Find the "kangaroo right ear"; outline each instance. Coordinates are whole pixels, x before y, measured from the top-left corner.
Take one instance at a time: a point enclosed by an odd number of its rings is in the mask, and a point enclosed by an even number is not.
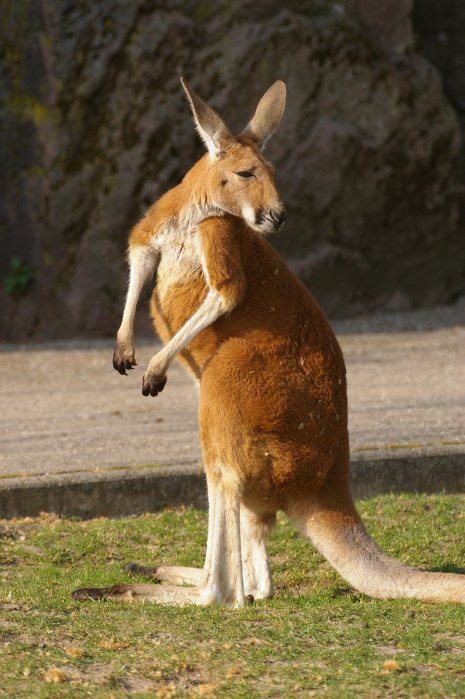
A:
[[[215,111],[194,92],[185,80],[181,76],[181,82],[191,107],[196,127],[199,134],[206,146],[210,154],[214,158],[218,158],[232,145],[237,142],[235,138]]]
[[[273,134],[280,124],[284,110],[286,98],[286,87],[284,82],[277,80],[263,96],[258,105],[255,113],[252,119],[244,131],[240,135],[245,136],[255,142],[259,148],[262,148],[269,137]]]

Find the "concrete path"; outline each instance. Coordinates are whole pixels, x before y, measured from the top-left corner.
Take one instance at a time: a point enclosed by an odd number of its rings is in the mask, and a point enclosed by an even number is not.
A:
[[[23,516],[49,510],[93,516],[101,514],[115,515],[157,509],[171,503],[205,505],[205,488],[197,421],[197,386],[176,362],[171,369],[165,391],[155,399],[142,397],[140,389],[142,374],[157,345],[136,340],[137,368],[126,377],[119,376],[111,366],[113,341],[71,342],[29,347],[2,347],[0,373],[0,516]],[[357,497],[388,490],[465,491],[465,301],[455,306],[412,313],[387,314],[334,323],[346,359],[349,384],[349,416],[352,456],[352,489]]]

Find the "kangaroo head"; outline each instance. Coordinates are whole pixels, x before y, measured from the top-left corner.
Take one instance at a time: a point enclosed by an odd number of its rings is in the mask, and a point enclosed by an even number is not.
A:
[[[205,157],[210,201],[213,205],[226,212],[244,219],[251,228],[264,234],[276,231],[282,226],[287,216],[274,183],[274,167],[262,157],[260,150],[279,125],[284,109],[286,93],[285,83],[278,81],[267,91],[258,104],[255,114],[245,130],[235,137],[214,110],[199,97],[182,78],[181,81],[191,106],[197,129],[208,150]]]

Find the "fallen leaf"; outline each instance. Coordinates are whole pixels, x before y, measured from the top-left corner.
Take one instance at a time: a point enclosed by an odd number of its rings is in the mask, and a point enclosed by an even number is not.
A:
[[[73,647],[71,647],[66,650],[67,655],[73,658],[82,657],[84,656],[84,651],[80,649]]]
[[[55,683],[64,682],[67,680],[67,676],[63,672],[57,668],[49,668],[45,673],[43,677],[44,681],[48,683]]]
[[[261,643],[261,641],[255,637],[247,637],[249,638],[245,638],[242,642],[242,644],[246,646],[249,645],[253,646],[257,645]]]
[[[381,672],[381,674],[388,674],[393,671],[398,672],[402,669],[401,668],[397,661],[393,660],[386,660],[383,664],[383,668]]]

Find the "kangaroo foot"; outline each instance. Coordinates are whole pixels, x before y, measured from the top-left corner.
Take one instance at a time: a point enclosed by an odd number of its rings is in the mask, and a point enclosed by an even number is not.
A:
[[[202,604],[203,602],[198,593],[197,588],[189,587],[180,587],[169,585],[133,584],[120,583],[110,587],[100,588],[85,588],[76,590],[71,594],[72,599],[80,601],[92,600],[129,602],[138,601],[146,601],[160,604],[181,605],[189,603],[194,604]]]
[[[149,579],[161,582],[167,582],[176,585],[189,585],[200,586],[203,582],[205,578],[205,572],[203,568],[194,568],[178,566],[173,566],[161,565],[153,567],[145,566],[134,563],[124,565],[123,570],[131,575],[142,575]]]

